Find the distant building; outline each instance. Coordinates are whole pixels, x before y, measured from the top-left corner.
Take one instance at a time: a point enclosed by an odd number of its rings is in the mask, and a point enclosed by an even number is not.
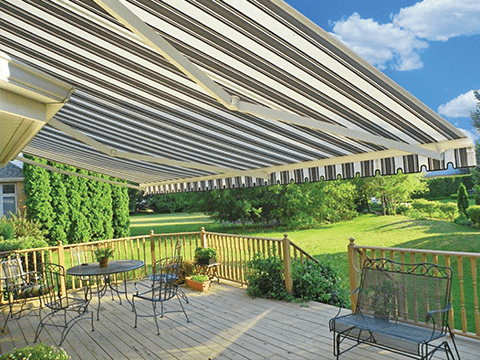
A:
[[[10,212],[17,213],[17,210],[23,211],[25,205],[26,197],[24,190],[24,176],[21,168],[12,163],[8,163],[5,167],[0,167],[0,217],[5,216],[10,216]]]

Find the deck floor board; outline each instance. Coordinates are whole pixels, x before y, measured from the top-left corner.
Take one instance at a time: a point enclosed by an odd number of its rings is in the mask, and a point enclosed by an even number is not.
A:
[[[138,328],[134,328],[134,314],[129,303],[123,299],[121,306],[116,297],[113,302],[110,295],[101,300],[100,321],[96,320],[97,297],[92,298],[95,331],[91,332],[90,321],[82,320],[73,327],[62,346],[73,360],[134,359],[142,360],[155,359],[183,359],[190,360],[203,359],[235,360],[250,359],[334,359],[332,352],[332,338],[328,328],[328,322],[338,311],[336,307],[314,302],[302,304],[271,300],[249,298],[244,288],[234,284],[216,284],[206,293],[194,292],[184,287],[190,301],[188,305],[183,303],[191,322],[186,321],[183,313],[170,313],[160,320],[160,335],[157,335],[153,318],[138,318]],[[39,319],[35,311],[18,319],[9,319],[6,334],[0,336],[0,353],[11,352],[14,348],[32,345]],[[341,356],[341,360],[389,360],[406,359],[406,357],[369,346],[361,346]],[[457,344],[463,360],[479,359],[480,341],[457,336]],[[60,330],[51,327],[43,330],[39,340],[51,346],[59,342]],[[138,312],[145,313],[151,310],[150,302],[137,301]],[[167,309],[180,309],[178,302],[174,300],[167,303]],[[434,359],[445,359],[444,354],[439,353]],[[129,283],[129,291],[133,291],[133,283]]]

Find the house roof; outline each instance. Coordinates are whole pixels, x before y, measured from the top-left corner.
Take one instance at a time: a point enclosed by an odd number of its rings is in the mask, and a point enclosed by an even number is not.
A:
[[[69,100],[23,149],[25,153],[124,179],[144,187],[150,192],[165,192],[297,182],[375,175],[376,170],[384,174],[419,172],[422,168],[429,171],[446,168],[450,162],[455,168],[475,166],[474,145],[465,135],[326,32],[282,1],[154,1],[80,0],[52,2],[7,0],[0,5],[2,24],[0,43],[3,51],[23,64],[71,85],[76,88]]]
[[[5,165],[6,166],[0,167],[0,182],[10,181],[14,181],[23,180],[24,176],[21,168],[10,162]]]

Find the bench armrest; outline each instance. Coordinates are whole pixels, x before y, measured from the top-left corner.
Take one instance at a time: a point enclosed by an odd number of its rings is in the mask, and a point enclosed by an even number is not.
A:
[[[427,313],[425,320],[425,322],[428,322],[433,315],[435,314],[448,312],[451,308],[452,307],[452,303],[449,303],[444,309],[440,310],[432,310]]]
[[[340,304],[339,309],[337,313],[333,319],[331,320],[338,318],[341,312],[342,308],[345,308],[345,304],[340,300]],[[350,295],[352,295],[360,291],[360,287],[359,287],[354,290],[350,292]],[[335,291],[332,295],[333,298],[338,298],[338,293],[336,292]]]

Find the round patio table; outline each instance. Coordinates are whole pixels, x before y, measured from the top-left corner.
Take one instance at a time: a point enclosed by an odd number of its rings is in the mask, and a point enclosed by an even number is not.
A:
[[[121,305],[121,299],[120,294],[124,294],[127,301],[132,304],[127,295],[126,274],[129,271],[135,270],[144,266],[144,262],[140,260],[113,260],[108,262],[108,267],[100,267],[98,262],[86,263],[69,268],[66,272],[68,275],[82,277],[86,276],[90,277],[94,276],[98,278],[103,275],[104,283],[97,293],[98,295],[97,320],[99,320],[100,304],[100,299],[106,294],[107,285],[111,290],[116,292],[119,298]],[[117,284],[113,287],[111,280],[111,275],[119,273],[124,273],[124,290],[119,290]],[[89,281],[88,286],[92,283]],[[112,293],[112,299],[113,297],[113,291]]]

